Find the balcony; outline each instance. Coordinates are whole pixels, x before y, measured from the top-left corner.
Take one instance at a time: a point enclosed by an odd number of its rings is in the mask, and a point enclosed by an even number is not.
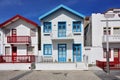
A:
[[[52,40],[61,40],[59,41],[66,40],[74,40],[73,34],[71,33],[66,34],[60,37],[58,37],[58,32],[57,34],[55,33],[51,33],[50,35]]]
[[[119,43],[120,41],[120,35],[108,35],[109,43]],[[106,35],[104,35],[103,38],[103,43],[106,42]]]
[[[7,36],[7,42],[13,44],[19,44],[17,43],[27,44],[31,43],[31,37],[29,36]]]
[[[1,55],[0,58],[0,63],[30,63],[35,62],[35,56],[33,55],[19,55],[15,56],[7,55]]]

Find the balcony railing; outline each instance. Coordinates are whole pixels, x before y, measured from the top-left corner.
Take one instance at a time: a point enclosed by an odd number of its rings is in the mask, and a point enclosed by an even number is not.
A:
[[[70,32],[71,31],[62,32],[64,33],[60,32],[62,33],[58,33],[58,31],[52,31],[52,33],[50,35],[52,40],[73,40],[74,39],[72,31]]]
[[[120,35],[108,35],[109,42],[116,42],[114,43],[119,42],[120,42]],[[103,38],[103,42],[106,42],[106,35],[104,35]]]
[[[24,43],[29,44],[31,41],[31,37],[29,36],[7,36],[7,42],[10,43]]]
[[[19,55],[15,56],[7,55],[1,55],[0,58],[0,63],[30,63],[35,62],[35,56],[33,55]]]

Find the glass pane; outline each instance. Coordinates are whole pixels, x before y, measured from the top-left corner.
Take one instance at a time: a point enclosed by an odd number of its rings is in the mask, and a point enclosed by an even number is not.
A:
[[[118,57],[118,49],[114,49],[114,57]]]

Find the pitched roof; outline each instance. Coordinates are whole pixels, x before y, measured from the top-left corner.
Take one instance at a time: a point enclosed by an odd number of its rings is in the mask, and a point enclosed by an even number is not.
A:
[[[78,16],[82,18],[86,17],[82,14],[80,13],[79,13],[68,7],[61,4],[61,5],[58,6],[45,14],[39,17],[39,21],[40,20],[46,17],[56,11],[62,8]]]
[[[16,20],[21,19],[33,25],[34,26],[39,27],[37,26],[39,25],[34,22],[22,16],[18,15],[15,16],[9,19],[1,24],[0,23],[0,28],[3,27],[4,27],[12,23],[13,22],[18,21]]]

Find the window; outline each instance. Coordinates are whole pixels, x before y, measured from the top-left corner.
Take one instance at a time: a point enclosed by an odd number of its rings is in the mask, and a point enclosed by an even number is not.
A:
[[[118,58],[119,57],[118,53],[119,55],[119,48],[114,48],[114,58]]]
[[[5,29],[5,36],[10,36],[10,29]]]
[[[5,55],[9,55],[10,53],[10,47],[5,47]]]
[[[105,47],[103,50],[103,57],[106,58],[107,49]],[[109,48],[109,58],[111,58],[111,50]]]
[[[37,36],[36,35],[36,29],[31,29],[30,31],[30,35],[33,37]]]
[[[113,34],[120,34],[120,27],[116,27],[114,28],[113,29]]]
[[[66,22],[58,22],[58,37],[66,37]]]
[[[103,29],[103,34],[106,35],[107,35],[107,28],[105,26]],[[111,28],[109,26],[108,31],[108,35],[112,34],[111,33]]]
[[[1,40],[1,33],[0,35],[0,42]]]
[[[28,52],[29,56],[30,54],[34,54],[34,47],[33,46],[29,46],[28,48]]]
[[[44,27],[43,29],[44,33],[50,33],[51,31],[51,22],[45,22],[43,23]]]
[[[44,55],[52,55],[52,45],[50,44],[44,44]]]
[[[79,21],[74,21],[73,24],[73,32],[81,32],[81,22]]]

